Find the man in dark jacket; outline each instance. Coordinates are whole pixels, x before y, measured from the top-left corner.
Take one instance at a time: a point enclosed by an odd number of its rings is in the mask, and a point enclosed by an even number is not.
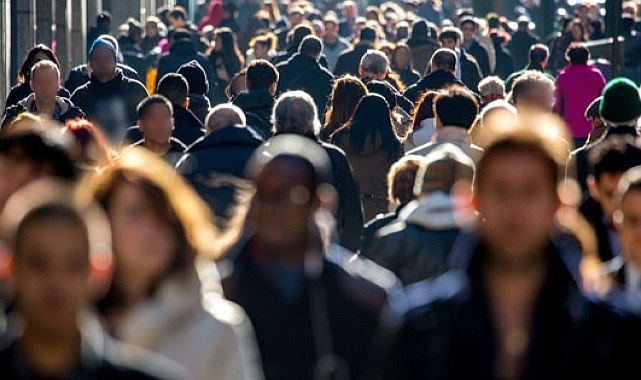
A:
[[[171,135],[185,145],[190,145],[195,141],[204,135],[204,127],[193,113],[187,109],[189,102],[188,94],[189,90],[188,84],[186,80],[182,75],[175,73],[168,73],[160,81],[158,87],[158,94],[163,96],[169,100],[173,108],[174,129]],[[136,142],[143,137],[138,129],[135,125],[127,130],[124,140],[126,142]]]
[[[358,188],[349,162],[343,151],[333,145],[321,142],[317,136],[320,128],[317,110],[308,94],[298,91],[284,93],[277,102],[274,108],[274,134],[297,134],[308,138],[321,145],[329,157],[332,168],[332,184],[338,193],[338,202],[335,212],[337,240],[340,245],[354,252],[358,251],[361,247],[362,225],[362,208]]]
[[[324,114],[328,99],[332,91],[333,79],[333,74],[319,64],[319,60],[322,49],[322,41],[317,36],[307,36],[303,40],[299,49],[299,53],[295,55],[289,60],[276,66],[280,76],[278,87],[278,92],[282,92],[290,90],[302,90],[311,95],[320,114]]]
[[[24,112],[29,112],[35,114],[40,114],[46,117],[63,124],[67,121],[76,118],[83,118],[85,114],[68,99],[57,96],[60,83],[60,76],[58,67],[51,61],[45,60],[37,63],[33,66],[30,76],[30,83],[33,93],[21,101],[16,105],[8,108],[5,115],[0,124],[0,131],[4,131],[14,119]]]
[[[94,42],[91,50],[90,59],[92,70],[91,80],[72,93],[71,101],[86,113],[88,119],[100,126],[105,133],[111,143],[119,143],[123,137],[127,126],[135,124],[136,118],[136,108],[140,101],[149,95],[145,87],[139,82],[125,77],[116,65],[116,48],[109,40],[100,38]]]
[[[202,53],[197,50],[195,46],[190,31],[183,29],[178,29],[171,35],[169,51],[161,56],[158,65],[157,84],[164,75],[168,73],[176,72],[180,66],[193,60],[197,61],[207,74],[207,78],[210,79],[214,76],[209,59]]]
[[[228,104],[222,104],[213,108],[207,117],[206,124],[207,131],[204,137],[198,140],[188,148],[176,166],[177,171],[185,177],[208,205],[214,213],[221,225],[234,216],[233,209],[236,204],[236,196],[247,188],[242,183],[248,180],[245,170],[248,161],[255,150],[264,140],[252,127],[247,126],[244,114],[238,107]]]
[[[71,69],[64,85],[71,95],[75,90],[89,81],[91,76],[91,70],[88,64],[81,64]],[[130,79],[138,81],[142,83],[145,81],[144,74],[137,71],[124,63],[124,58],[120,50],[118,42],[115,37],[108,35],[100,35],[99,38],[108,40],[112,43],[116,50],[117,68],[121,70],[124,76]]]
[[[397,282],[393,274],[364,259],[342,254],[323,244],[315,217],[332,198],[322,190],[331,180],[331,166],[324,150],[314,141],[295,135],[278,135],[260,147],[250,161],[249,168],[257,186],[249,222],[255,232],[248,240],[238,241],[236,250],[229,255],[232,266],[230,273],[222,282],[225,296],[245,308],[255,330],[266,380],[290,380],[334,378],[347,379],[360,379],[367,366],[371,348],[375,341],[381,317],[392,288]]]
[[[439,36],[439,40],[442,46],[442,47],[451,49],[457,54],[458,62],[456,77],[460,79],[469,89],[476,89],[483,76],[478,63],[474,57],[461,47],[462,39],[462,33],[458,28],[452,27],[445,27]]]
[[[51,379],[158,380],[163,379],[188,380],[189,374],[175,363],[146,351],[115,342],[104,330],[96,317],[85,311],[91,297],[88,281],[102,281],[92,275],[91,248],[96,246],[111,247],[110,232],[101,230],[109,222],[78,208],[72,204],[72,189],[48,180],[41,180],[22,189],[11,198],[3,215],[3,228],[2,233],[4,246],[12,257],[12,274],[17,312],[20,312],[20,331],[13,331],[11,321],[8,341],[0,343],[0,369],[3,379],[11,380],[28,379]]]
[[[490,67],[489,56],[487,51],[478,41],[476,36],[478,32],[478,22],[472,17],[467,16],[461,19],[460,24],[460,28],[463,34],[462,46],[466,52],[473,56],[477,62],[481,71],[482,77],[486,77],[492,74]]]
[[[557,191],[562,157],[553,152],[559,147],[554,137],[544,136],[523,126],[507,133],[488,146],[476,172],[475,204],[484,221],[481,225],[479,244],[470,245],[470,255],[462,255],[463,265],[432,281],[421,282],[408,290],[409,308],[396,345],[393,374],[385,378],[419,379],[520,378],[543,379],[619,377],[636,370],[635,359],[640,354],[636,344],[641,338],[641,319],[585,295],[568,270],[550,236],[560,202]]]
[[[337,77],[347,73],[358,77],[358,68],[362,57],[369,49],[373,49],[378,39],[377,38],[376,30],[372,27],[366,26],[361,29],[358,42],[352,49],[349,49],[340,54],[335,68],[334,73]]]
[[[524,68],[513,73],[508,77],[505,84],[506,92],[510,92],[511,91],[515,80],[525,72],[531,70],[537,71],[543,73],[551,79],[554,80],[552,76],[545,71],[549,57],[549,51],[548,47],[542,44],[535,44],[530,47],[528,56],[529,58],[528,64]]]
[[[201,123],[205,122],[206,115],[209,113],[210,107],[210,101],[209,97],[210,93],[210,83],[204,68],[195,59],[180,66],[176,72],[181,75],[184,76],[187,81],[189,89],[189,101],[188,110],[194,113]]]
[[[416,103],[422,93],[429,90],[438,90],[453,85],[464,86],[462,82],[458,80],[455,76],[457,68],[457,59],[456,54],[452,49],[443,48],[436,51],[432,57],[430,64],[430,73],[424,77],[418,82],[410,87],[405,91],[404,96],[412,102]]]
[[[417,173],[414,189],[419,193],[417,199],[409,203],[400,214],[397,221],[380,229],[376,234],[368,253],[369,258],[395,273],[404,286],[443,274],[446,268],[450,253],[453,249],[457,240],[464,236],[462,213],[455,209],[452,193],[455,185],[459,186],[463,183],[471,185],[474,177],[474,162],[457,146],[446,143],[426,155]],[[470,214],[467,221],[474,220]]]
[[[517,31],[513,34],[509,43],[508,42],[508,47],[514,59],[515,67],[524,67],[528,62],[528,52],[531,46],[540,42],[540,38],[533,33],[530,29],[530,21],[525,15],[518,18],[518,26]]]
[[[271,136],[272,132],[272,124],[271,119],[274,103],[274,96],[276,92],[279,79],[279,74],[277,69],[269,62],[265,60],[253,60],[247,68],[245,80],[247,90],[240,93],[233,99],[232,103],[240,108],[245,114],[247,121],[247,125],[255,127],[265,137]]]

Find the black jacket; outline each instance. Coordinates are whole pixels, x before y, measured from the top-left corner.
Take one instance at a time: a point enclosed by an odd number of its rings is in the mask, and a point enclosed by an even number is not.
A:
[[[461,70],[461,81],[471,90],[475,93],[478,91],[478,86],[483,76],[480,68],[478,63],[475,58],[468,53],[461,49],[459,57],[459,62]]]
[[[418,82],[410,87],[405,91],[404,96],[412,102],[416,103],[422,93],[429,90],[437,90],[454,84],[464,86],[462,82],[457,79],[452,73],[442,70],[438,70],[427,75]]]
[[[474,40],[471,44],[469,48],[465,50],[468,54],[474,57],[478,64],[479,68],[481,72],[483,78],[492,74],[491,69],[490,71],[489,56],[487,50],[483,47],[481,45],[478,41]]]
[[[136,123],[137,115],[137,107],[140,102],[149,95],[145,87],[139,82],[123,76],[122,71],[118,71],[115,77],[106,83],[102,83],[94,78],[74,91],[71,101],[86,113],[88,119],[100,126],[112,143],[121,141],[127,127]]]
[[[68,99],[66,98],[57,97],[56,100],[57,105],[53,117],[59,123],[64,124],[68,121],[77,118],[84,118],[85,114]],[[0,123],[2,129],[7,128],[12,121],[21,114],[25,112],[30,112],[36,114],[38,113],[36,107],[35,100],[33,95],[30,95],[17,104],[8,108],[5,115]]]
[[[612,252],[609,230],[615,227],[608,227],[603,211],[599,203],[590,196],[588,196],[580,206],[579,211],[591,226],[597,238],[599,259],[604,262],[611,260],[619,252]]]
[[[98,327],[81,333],[81,353],[78,366],[74,373],[68,375],[63,379],[72,380],[96,379],[105,380],[186,380],[191,378],[186,370],[174,362],[156,354],[115,341],[111,338]],[[0,349],[0,372],[3,380],[45,380],[32,371],[17,341],[13,340],[5,343]]]
[[[222,280],[225,297],[243,307],[254,327],[266,380],[301,380],[332,377],[314,377],[314,370],[319,368],[319,356],[326,357],[332,352],[338,365],[349,370],[349,377],[334,377],[339,378],[359,379],[369,358],[370,351],[378,331],[381,313],[386,304],[390,288],[379,280],[394,276],[367,260],[358,258],[350,262],[347,256],[339,257],[330,253],[318,258],[321,265],[318,275],[305,274],[302,270],[289,270],[298,291],[290,298],[284,295],[277,282],[277,271],[284,269],[264,255],[260,247],[252,240],[233,256],[233,268],[230,275]],[[323,337],[332,337],[329,342]]]
[[[232,103],[240,108],[244,111],[247,121],[247,125],[255,127],[263,134],[263,137],[267,137],[272,135],[272,127],[271,116],[275,101],[274,98],[267,89],[256,89],[242,92],[233,99]]]
[[[318,115],[324,115],[327,102],[332,90],[333,80],[334,79],[332,73],[322,66],[313,57],[301,54],[296,54],[289,60],[276,66],[280,75],[278,86],[278,91],[281,93],[290,90],[302,90],[308,93],[313,99],[317,107]]]
[[[32,92],[29,82],[18,84],[12,87],[6,99],[4,106],[4,110],[3,114],[5,114],[8,108],[12,106],[16,105],[22,100],[28,97]],[[56,96],[69,99],[71,95],[67,89],[61,86]]]
[[[210,99],[208,98],[208,94],[203,94],[189,93],[189,104],[188,109],[197,117],[200,122],[204,125],[205,119],[210,109]]]
[[[64,86],[69,92],[71,95],[78,88],[91,80],[90,79],[87,69],[87,64],[83,64],[75,67],[70,70],[68,78],[65,82]],[[125,77],[144,83],[146,78],[142,77],[141,74],[136,71],[132,68],[124,64],[118,63],[116,68],[120,69]]]
[[[507,46],[511,53],[514,60],[515,67],[519,68],[528,65],[529,50],[532,45],[539,42],[539,38],[530,32],[526,31],[516,31],[512,36]]]
[[[350,74],[358,77],[358,70],[362,56],[367,52],[367,50],[372,48],[371,44],[362,43],[357,45],[353,49],[349,49],[343,52],[339,55],[338,60],[336,66],[334,70],[334,74],[338,77],[344,74]]]
[[[529,337],[529,346],[525,356],[520,379],[623,378],[636,369],[636,359],[641,352],[638,342],[641,337],[641,320],[608,304],[590,298],[583,293],[561,260],[558,250],[551,245],[548,256],[549,269],[534,311]],[[466,269],[449,272],[433,281],[420,283],[407,294],[410,306],[396,344],[392,378],[405,379],[495,379],[495,349],[497,340],[490,314],[488,296],[485,291],[480,269],[483,258],[483,248],[478,247]]]
[[[181,160],[177,163],[176,168],[192,185],[219,219],[225,220],[232,216],[230,212],[234,202],[235,191],[237,183],[226,182],[224,177],[230,177],[236,179],[247,179],[245,172],[245,167],[249,159],[256,149],[263,141],[262,137],[255,131],[248,127],[235,125],[226,127],[213,131],[189,146]],[[222,179],[222,183],[213,183],[218,179]]]
[[[211,85],[213,77],[213,72],[210,61],[203,53],[198,52],[191,40],[187,40],[185,41],[178,41],[173,44],[169,52],[163,54],[160,59],[158,65],[158,70],[156,82],[156,86],[165,74],[176,72],[180,66],[193,60],[195,60],[201,65],[205,72]]]
[[[175,127],[172,133],[172,137],[178,140],[183,144],[187,146],[190,145],[203,136],[205,132],[203,125],[192,112],[185,108],[175,104],[173,105],[174,111],[174,125]],[[142,134],[137,126],[133,126],[127,129],[123,141],[125,143],[133,143],[143,138]]]

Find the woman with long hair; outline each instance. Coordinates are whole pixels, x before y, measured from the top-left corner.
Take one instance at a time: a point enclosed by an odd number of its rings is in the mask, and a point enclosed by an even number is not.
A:
[[[414,68],[412,53],[408,45],[404,43],[397,43],[392,54],[391,65],[391,69],[398,74],[405,88],[409,87],[421,79],[421,75]]]
[[[368,221],[377,215],[388,211],[387,186],[387,175],[390,168],[403,154],[401,145],[395,134],[392,124],[389,106],[384,97],[378,94],[371,93],[364,96],[358,104],[350,121],[332,135],[331,142],[336,144],[344,150],[352,166],[356,180],[360,190],[363,209],[364,222]]]
[[[360,79],[351,75],[344,75],[336,80],[333,86],[329,104],[325,116],[325,122],[320,132],[320,136],[323,141],[329,141],[331,135],[345,124],[350,119],[353,114],[355,109],[362,97],[366,95],[368,91],[366,87]]]
[[[235,33],[229,28],[224,27],[215,30],[214,35],[214,42],[208,54],[211,64],[214,69],[215,78],[218,85],[214,87],[220,91],[213,95],[212,105],[226,102],[227,98],[225,97],[224,90],[228,85],[232,78],[243,68],[244,60],[237,43]]]
[[[161,354],[177,362],[190,371],[194,379],[236,379],[261,378],[256,372],[259,364],[253,360],[256,349],[250,322],[240,307],[224,299],[219,276],[214,260],[219,258],[227,245],[225,236],[214,226],[209,209],[191,187],[163,160],[139,148],[132,148],[123,152],[114,162],[99,173],[87,176],[81,184],[79,193],[86,197],[85,202],[95,201],[104,209],[111,223],[114,258],[114,275],[109,288],[96,306],[108,330],[118,339]]]
[[[435,122],[435,115],[433,109],[433,100],[439,92],[433,91],[427,91],[421,95],[417,103],[419,105],[415,108],[412,126],[409,132],[403,140],[403,146],[405,153],[419,146],[426,144],[430,142],[435,130],[434,120]]]
[[[18,84],[12,87],[5,101],[4,110],[16,104],[28,96],[33,92],[30,86],[30,80],[31,70],[35,64],[43,60],[48,60],[52,62],[60,69],[59,61],[56,55],[51,48],[43,44],[39,44],[29,50],[22,63],[18,72],[17,79]],[[65,88],[60,87],[58,94],[59,97],[70,98],[70,94]]]

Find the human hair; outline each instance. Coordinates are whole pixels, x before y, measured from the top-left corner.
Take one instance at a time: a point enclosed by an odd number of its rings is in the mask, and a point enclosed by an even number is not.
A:
[[[477,164],[476,169],[476,187],[477,191],[482,188],[483,184],[486,179],[486,173],[492,162],[506,154],[526,154],[538,157],[545,165],[548,170],[549,178],[556,192],[556,186],[561,178],[562,171],[553,154],[546,146],[544,139],[533,133],[524,133],[520,130],[506,133],[484,148],[484,152]]]
[[[275,47],[277,43],[277,37],[272,33],[267,33],[259,35],[258,35],[254,37],[250,40],[249,46],[253,46],[254,44],[258,44],[264,46],[268,48],[268,50],[273,50]]]
[[[435,116],[434,111],[433,102],[438,93],[437,91],[427,91],[422,93],[417,100],[412,119],[413,119],[411,129],[408,137],[412,142],[412,134],[420,130],[422,121],[428,119],[433,119]]]
[[[549,48],[543,44],[538,43],[532,45],[529,50],[528,56],[530,63],[541,64],[547,60],[549,56]]]
[[[400,42],[396,44],[392,53],[392,59],[391,66],[395,68],[401,69],[405,69],[406,68],[413,72],[414,68],[411,50],[407,44],[403,42]],[[398,67],[398,63],[396,61],[396,53],[401,50],[405,50],[409,55],[409,59],[407,65],[407,67]]]
[[[369,49],[362,57],[360,61],[360,66],[363,72],[371,73],[377,75],[383,74],[389,72],[389,61],[387,56],[382,52],[378,50]]]
[[[546,87],[554,89],[555,84],[553,80],[549,78],[544,74],[540,72],[533,70],[529,70],[518,76],[518,77],[514,82],[512,88],[512,100],[514,104],[516,104],[520,96],[534,87]]]
[[[186,10],[181,6],[175,6],[168,14],[167,16],[173,18],[180,19],[186,21],[188,18]]]
[[[44,60],[35,64],[31,69],[30,76],[30,80],[34,81],[36,71],[41,70],[53,70],[57,75],[58,79],[60,79],[60,72],[59,67],[53,62],[48,60]]]
[[[287,37],[287,41],[289,46],[292,51],[298,51],[300,45],[305,37],[314,34],[314,31],[312,27],[308,25],[303,23],[303,24],[296,25],[293,29],[288,32]]]
[[[566,55],[571,64],[587,64],[590,56],[590,53],[585,43],[579,42],[572,42],[568,48]]]
[[[420,156],[409,155],[401,158],[391,166],[387,176],[388,192],[388,201],[391,203],[396,204],[401,208],[416,198],[413,191],[416,174],[424,158]]]
[[[240,51],[237,41],[236,35],[234,33],[229,27],[223,27],[215,30],[215,35],[214,40],[219,36],[222,43],[222,47],[215,46],[213,50],[210,53],[210,60],[214,66],[217,57],[222,57],[227,73],[231,76],[239,72],[244,65],[244,58]]]
[[[229,101],[233,100],[239,93],[243,91],[246,86],[246,82],[247,70],[243,69],[235,74],[229,81],[227,85],[224,90],[225,95]]]
[[[439,41],[442,42],[446,39],[451,39],[457,42],[459,42],[463,39],[461,30],[458,28],[452,26],[448,26],[443,28],[439,36]]]
[[[323,44],[320,38],[314,35],[309,35],[304,37],[299,47],[299,53],[301,54],[310,56],[316,58],[320,56],[323,48]]]
[[[108,11],[102,11],[97,15],[95,20],[96,22],[96,26],[101,27],[108,25],[112,22],[112,16],[110,12]]]
[[[261,89],[267,89],[279,80],[279,73],[271,62],[264,60],[253,60],[246,69],[246,85],[248,90]]]
[[[144,198],[158,218],[168,224],[176,240],[176,247],[172,261],[166,272],[147,289],[147,295],[151,296],[158,288],[161,283],[174,274],[187,270],[197,257],[213,260],[219,258],[227,247],[228,242],[221,232],[215,227],[210,209],[182,176],[177,175],[173,167],[154,154],[138,147],[131,147],[121,153],[117,160],[97,174],[86,176],[79,186],[80,202],[96,202],[110,215],[116,191],[120,186],[127,184],[134,186],[144,193]],[[123,303],[120,272],[116,270],[111,287],[103,299],[98,302],[98,309],[103,312],[119,306]]]
[[[183,75],[175,73],[168,73],[163,76],[158,83],[157,92],[158,94],[163,96],[169,100],[173,104],[182,105],[188,97],[189,91],[189,86],[187,80]]]
[[[31,71],[33,67],[36,63],[35,58],[38,53],[42,53],[46,55],[49,61],[53,62],[58,68],[58,71],[60,66],[59,61],[56,55],[51,48],[43,44],[39,44],[29,50],[22,63],[18,72],[17,79],[19,83],[28,83],[31,78]]]
[[[246,126],[246,117],[242,109],[231,103],[223,103],[215,106],[209,111],[205,118],[205,127],[209,130],[215,130],[217,128],[236,124]]]
[[[358,104],[351,119],[345,126],[334,133],[334,136],[346,129],[349,133],[349,148],[355,152],[362,152],[365,148],[365,144],[370,143],[374,149],[378,145],[387,158],[392,159],[396,159],[400,153],[401,147],[399,142],[395,134],[391,121],[389,105],[383,96],[377,94],[369,93],[362,98]]]
[[[626,195],[633,191],[641,191],[641,167],[634,167],[627,170],[619,180],[618,185],[613,198],[614,204],[618,207],[620,207],[622,202]]]
[[[571,20],[569,24],[570,33],[573,28],[576,27],[580,28],[581,34],[581,39],[578,41],[584,42],[588,41],[587,40],[585,28],[583,24],[580,19],[574,18],[576,19]],[[576,42],[576,39],[572,41]]]
[[[437,192],[443,192],[449,195],[455,186],[461,182],[465,182],[472,185],[474,181],[475,167],[474,161],[457,146],[451,143],[445,143],[440,145],[426,155],[417,172],[416,179],[414,185],[414,193],[417,197],[423,195],[428,195]]]
[[[497,14],[499,13],[491,12],[487,14],[485,18],[486,18],[489,30],[490,29],[498,29],[500,26],[500,16]]]
[[[76,164],[85,163],[93,163],[93,167],[107,165],[112,162],[114,155],[102,131],[96,127],[89,121],[85,119],[69,120],[62,129],[64,133],[69,133],[73,138],[79,151],[77,153],[76,160]]]
[[[170,101],[166,97],[159,94],[154,94],[142,100],[138,105],[136,110],[137,112],[137,120],[144,119],[153,105],[158,104],[163,105],[168,111],[170,115],[173,115],[173,107]]]
[[[368,93],[368,90],[361,80],[354,76],[348,74],[338,78],[333,84],[332,91],[330,98],[330,102],[325,115],[325,125],[323,128],[323,134],[328,136],[341,127],[350,119],[362,97]]]
[[[318,119],[318,112],[315,103],[309,94],[303,91],[289,91],[284,93],[279,97],[274,105],[272,117],[273,130],[274,134],[290,133],[306,136],[317,136],[320,131],[320,123]]]
[[[481,81],[478,85],[478,89],[480,97],[495,95],[501,95],[501,96],[505,95],[505,85],[502,79],[497,76],[489,76],[481,80]]]
[[[606,138],[589,150],[588,155],[588,173],[598,182],[603,174],[616,174],[624,172],[633,167],[641,165],[641,145],[638,139],[631,136],[621,135],[613,135]]]
[[[469,91],[463,88],[452,87],[448,89],[440,91],[434,99],[434,111],[435,115],[441,122],[443,126],[455,126],[469,130],[472,126],[479,112],[478,103],[474,95]]]
[[[434,70],[444,70],[448,72],[451,72],[455,70],[457,66],[457,58],[456,54],[453,50],[446,48],[441,48],[434,52],[431,58],[430,63]]]

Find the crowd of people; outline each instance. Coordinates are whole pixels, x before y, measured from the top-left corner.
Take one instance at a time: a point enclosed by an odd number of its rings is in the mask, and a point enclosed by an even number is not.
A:
[[[636,371],[641,329],[641,43],[636,31],[639,2],[624,2],[621,22],[625,57],[620,73],[601,57],[592,57],[587,41],[605,38],[602,10],[595,4],[578,4],[559,23],[553,36],[536,36],[536,24],[525,14],[513,20],[497,14],[477,15],[473,9],[447,9],[435,1],[385,2],[360,9],[356,3],[247,1],[241,6],[215,0],[201,2],[192,21],[182,6],[161,10],[143,24],[132,18],[112,32],[110,14],[102,12],[88,34],[88,62],[63,74],[54,49],[41,43],[27,53],[5,103],[0,129],[0,371],[6,379],[469,379],[621,378]]]

